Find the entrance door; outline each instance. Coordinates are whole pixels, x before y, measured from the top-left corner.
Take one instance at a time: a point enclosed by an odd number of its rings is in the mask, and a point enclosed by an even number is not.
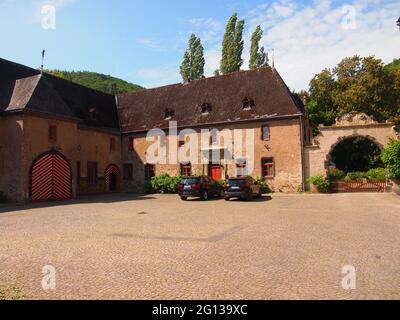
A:
[[[222,170],[220,165],[210,165],[210,176],[211,176],[213,180],[217,181],[221,180],[222,176]]]
[[[31,180],[30,191],[31,201],[37,202],[40,201],[61,200],[70,199],[72,196],[72,177],[70,164],[68,162],[61,154],[52,151],[37,158],[33,163],[31,169]]]
[[[108,192],[119,192],[120,190],[119,183],[120,185],[120,172],[119,168],[115,165],[111,165],[106,168],[104,175],[105,187],[105,191]]]
[[[117,174],[115,173],[110,173],[110,179],[109,184],[110,192],[116,192],[117,190]]]

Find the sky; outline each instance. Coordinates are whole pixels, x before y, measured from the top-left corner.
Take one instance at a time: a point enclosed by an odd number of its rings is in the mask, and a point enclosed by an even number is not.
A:
[[[179,68],[191,32],[200,37],[205,48],[206,76],[211,76],[219,66],[222,39],[226,23],[234,11],[246,22],[244,36],[245,44],[243,69],[247,69],[251,34],[259,24],[265,33],[261,43],[269,53],[271,63],[273,52],[275,57],[275,67],[290,88],[296,90],[306,89],[313,76],[325,68],[332,68],[344,57],[356,54],[363,56],[374,55],[387,63],[400,56],[400,32],[396,22],[400,15],[400,0],[306,1],[278,0],[274,1],[258,0],[234,0],[230,1],[216,0],[146,0],[0,0],[0,57],[37,68],[41,65],[41,50],[46,49],[45,69],[86,70],[112,75],[148,88],[180,82]]]

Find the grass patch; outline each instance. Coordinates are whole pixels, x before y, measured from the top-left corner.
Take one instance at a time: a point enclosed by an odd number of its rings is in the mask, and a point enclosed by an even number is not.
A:
[[[0,284],[0,300],[20,300],[24,298],[21,290],[18,288],[14,286],[1,286]]]

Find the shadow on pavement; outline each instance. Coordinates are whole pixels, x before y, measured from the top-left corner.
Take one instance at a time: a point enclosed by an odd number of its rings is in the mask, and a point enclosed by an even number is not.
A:
[[[27,202],[23,203],[10,203],[0,204],[0,214],[12,212],[32,209],[71,205],[80,204],[103,203],[112,203],[117,202],[147,200],[154,199],[156,198],[150,195],[126,194],[105,194],[99,195],[81,196],[76,199],[61,201],[55,201],[36,203],[31,203]]]

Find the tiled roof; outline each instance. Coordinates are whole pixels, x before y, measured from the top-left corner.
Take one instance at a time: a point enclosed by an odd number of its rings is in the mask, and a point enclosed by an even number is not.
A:
[[[275,69],[269,67],[248,71],[244,71],[221,76],[201,79],[183,84],[178,84],[136,92],[118,95],[118,107],[122,125],[122,132],[129,132],[144,131],[154,128],[167,128],[169,123],[165,119],[165,111],[172,110],[174,114],[171,120],[177,121],[180,127],[252,120],[257,120],[288,116],[297,116],[303,114],[302,104],[291,93]],[[249,110],[244,110],[242,101],[246,98],[254,101],[255,106]],[[212,110],[207,114],[202,114],[201,109],[202,104],[210,104]]]
[[[115,96],[104,93],[78,85],[66,80],[44,73],[42,74],[38,71],[0,58],[0,112],[23,111],[30,111],[44,113],[52,115],[75,118],[82,124],[86,126],[119,130],[119,120],[116,105]],[[95,109],[95,117],[92,117],[88,110]]]

